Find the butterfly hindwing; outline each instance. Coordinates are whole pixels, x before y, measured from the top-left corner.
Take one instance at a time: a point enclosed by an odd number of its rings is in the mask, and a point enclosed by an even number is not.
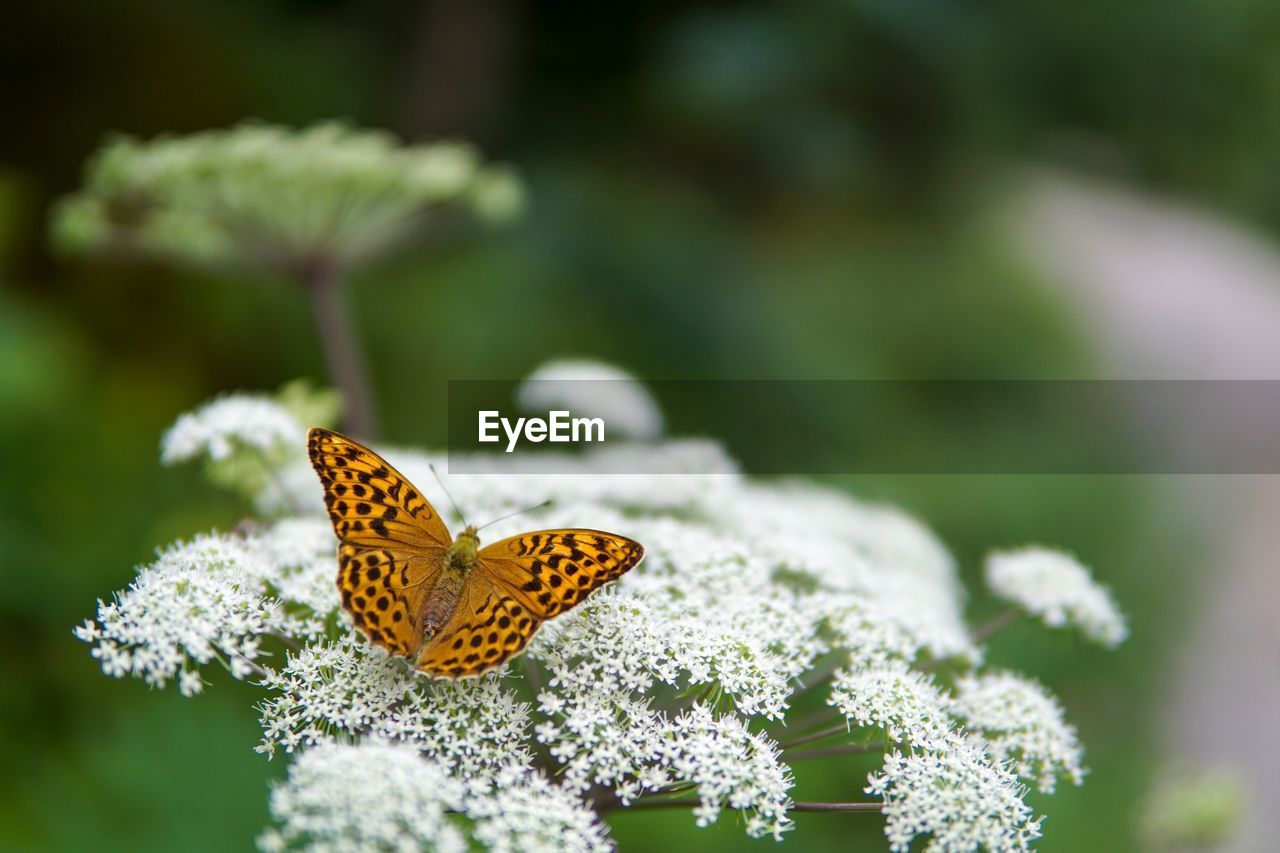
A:
[[[338,548],[339,564],[338,586],[341,593],[343,607],[351,614],[353,621],[371,640],[394,654],[411,656],[422,646],[423,628],[420,616],[425,596],[433,586],[440,572],[441,560],[439,556],[406,553],[385,548],[362,547],[341,542]]]
[[[317,428],[308,433],[308,454],[324,488],[326,506],[338,540],[338,584],[344,608],[351,614],[354,623],[375,643],[398,655],[414,655],[422,645],[424,600],[436,583],[451,536],[440,517],[409,482],[376,453],[343,435]]]
[[[493,543],[479,551],[477,571],[494,579],[496,583],[540,619],[551,618],[573,607],[594,590],[619,577],[639,563],[644,555],[644,548],[636,541],[607,532],[587,529],[560,529],[526,533]]]
[[[417,662],[417,668],[432,675],[453,678],[475,676],[501,665],[524,649],[543,621],[535,616],[518,600],[477,571],[468,581],[460,600],[450,619],[423,650]]]

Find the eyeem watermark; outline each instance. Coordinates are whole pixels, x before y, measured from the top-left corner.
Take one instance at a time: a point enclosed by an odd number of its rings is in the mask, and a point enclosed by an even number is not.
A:
[[[668,380],[647,383],[647,391],[666,416],[670,438],[666,442],[680,473],[722,473],[726,455],[755,475],[856,474],[899,475],[1119,475],[1280,474],[1280,380],[1187,381],[1177,380],[998,380],[982,381],[920,380]],[[518,473],[581,473],[585,464],[608,474],[652,474],[652,454],[634,453],[636,437],[627,435],[626,410],[604,405],[620,397],[618,380],[539,380],[542,394],[529,419],[500,416],[518,397],[519,382],[502,380],[450,380],[446,416],[451,473],[487,473],[498,469],[495,460],[521,464],[507,466]],[[697,455],[686,436],[713,436],[725,453]],[[546,452],[569,450],[575,440],[585,453]]]
[[[507,444],[505,452],[510,453],[514,451],[521,438],[532,443],[547,441],[555,443],[603,442],[605,438],[605,425],[602,418],[573,418],[568,410],[552,410],[546,419],[536,417],[515,419],[514,423],[496,410],[481,410],[478,414],[478,441],[482,443],[498,443],[503,439],[498,430],[505,434]]]

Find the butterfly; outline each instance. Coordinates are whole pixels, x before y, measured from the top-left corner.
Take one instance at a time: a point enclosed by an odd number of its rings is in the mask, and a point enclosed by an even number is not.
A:
[[[417,668],[433,676],[451,678],[475,676],[499,666],[522,651],[542,624],[584,600],[591,592],[635,567],[645,555],[639,542],[611,533],[588,529],[558,529],[533,532],[511,537],[481,548],[476,528],[468,525],[455,541],[437,512],[416,488],[376,453],[344,435],[317,427],[308,432],[308,456],[323,486],[325,503],[338,540],[338,584],[343,607],[371,641],[394,654],[414,658]]]

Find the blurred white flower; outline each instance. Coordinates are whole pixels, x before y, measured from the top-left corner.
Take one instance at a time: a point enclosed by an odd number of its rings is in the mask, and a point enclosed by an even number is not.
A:
[[[263,270],[294,275],[318,258],[343,266],[367,262],[410,238],[435,208],[450,202],[470,205],[491,221],[519,214],[522,188],[510,167],[485,165],[475,148],[457,142],[405,145],[386,132],[357,129],[332,121],[301,129],[259,123],[147,140],[117,137],[102,145],[89,164],[83,189],[59,203],[53,222],[54,236],[63,247],[83,251],[122,249],[165,257],[191,265]]]
[[[356,745],[326,744],[303,753],[290,767],[287,781],[272,788],[269,809],[279,826],[266,832],[258,841],[265,851],[280,851],[301,847],[322,851],[341,851],[359,849],[409,850],[429,847],[441,851],[465,851],[469,845],[461,828],[450,819],[450,812],[462,808],[466,794],[465,785],[411,749],[373,742]]]
[[[897,635],[890,641],[896,654],[911,657],[920,649],[937,658],[978,658],[962,618],[964,597],[950,553],[926,527],[900,510],[859,502],[846,494],[805,484],[789,483],[767,487],[741,482],[726,497],[716,496],[714,514],[749,540],[760,556],[823,587],[824,599],[835,604],[829,593],[842,590],[856,595],[855,603],[844,602],[832,614],[833,623],[853,629],[851,641],[866,636],[863,629],[873,622]],[[861,648],[863,654],[875,654],[874,649]]]
[[[1088,569],[1072,556],[1061,551],[1039,547],[1027,548],[991,553],[986,561],[986,581],[994,593],[1015,603],[1040,618],[1051,627],[1075,626],[1088,638],[1109,647],[1118,646],[1128,635],[1125,621],[1108,591],[1093,579]]]
[[[1238,769],[1227,766],[1178,765],[1161,769],[1139,808],[1138,833],[1144,849],[1158,853],[1162,851],[1248,849],[1240,837],[1250,805],[1249,790]]]
[[[651,441],[662,435],[664,422],[660,409],[648,390],[631,374],[610,364],[588,360],[557,360],[544,364],[527,377],[517,390],[518,403],[526,410],[540,412],[563,408],[578,417],[600,417],[606,423],[606,440],[617,437]]]
[[[286,408],[267,396],[251,394],[236,394],[219,398],[179,417],[163,438],[161,459],[166,465],[201,457],[214,461],[226,460],[239,447],[255,449],[265,454],[287,449],[297,449],[305,439],[305,429]]]
[[[480,164],[478,153],[472,146],[456,143],[438,143],[430,147],[423,148],[419,155],[406,163],[405,171],[406,183],[413,193],[424,198],[446,198],[461,193],[475,177]]]
[[[494,516],[529,506],[534,501],[601,503],[623,508],[646,507],[674,513],[697,507],[740,486],[741,478],[735,464],[718,444],[704,440],[672,440],[650,445],[605,445],[579,454],[543,453],[507,456],[486,454],[469,457],[454,453],[447,459],[411,451],[389,450],[386,458],[428,494],[447,502],[428,466],[434,463],[439,471],[448,471],[449,488],[469,517],[485,511]]]
[[[204,683],[200,675],[198,670],[183,670],[179,675],[179,690],[182,695],[188,697],[196,695],[203,691]]]
[[[472,209],[482,218],[493,223],[503,223],[515,219],[524,211],[526,204],[526,195],[524,185],[513,170],[499,166],[494,166],[477,176],[470,196]]]
[[[1021,778],[1035,784],[1043,793],[1053,793],[1058,775],[1065,776],[1078,786],[1083,782],[1083,749],[1078,740],[1076,729],[1065,721],[1063,711],[1056,699],[1041,685],[1030,679],[1008,672],[993,672],[977,676],[965,676],[958,679],[952,711],[965,722],[968,730],[984,739],[987,753],[997,762],[1007,766]]]
[[[367,849],[465,851],[475,844],[497,851],[597,851],[612,849],[602,828],[589,809],[535,773],[507,766],[489,782],[471,783],[452,777],[446,767],[427,759],[413,748],[372,739],[359,744],[324,744],[303,752],[291,767],[286,781],[272,789],[270,809],[278,825],[261,836],[258,845],[269,852],[303,847],[310,850],[339,851]]]
[[[260,514],[267,517],[276,517],[288,513],[309,512],[316,515],[324,513],[323,493],[315,488],[315,474],[304,454],[300,451],[297,458],[272,469],[270,476],[262,478],[253,494],[253,505]]]

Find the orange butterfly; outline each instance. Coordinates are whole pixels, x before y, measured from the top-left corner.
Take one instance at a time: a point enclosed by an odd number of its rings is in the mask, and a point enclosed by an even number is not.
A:
[[[499,666],[523,650],[543,622],[573,607],[593,591],[639,564],[645,552],[640,543],[611,533],[587,529],[549,530],[523,534],[480,548],[476,528],[470,525],[454,541],[441,518],[411,483],[374,452],[347,437],[315,427],[308,432],[308,454],[324,488],[326,507],[338,538],[339,582],[343,605],[359,628],[375,643],[398,655],[416,658],[416,667],[434,676],[454,678],[477,675]]]

